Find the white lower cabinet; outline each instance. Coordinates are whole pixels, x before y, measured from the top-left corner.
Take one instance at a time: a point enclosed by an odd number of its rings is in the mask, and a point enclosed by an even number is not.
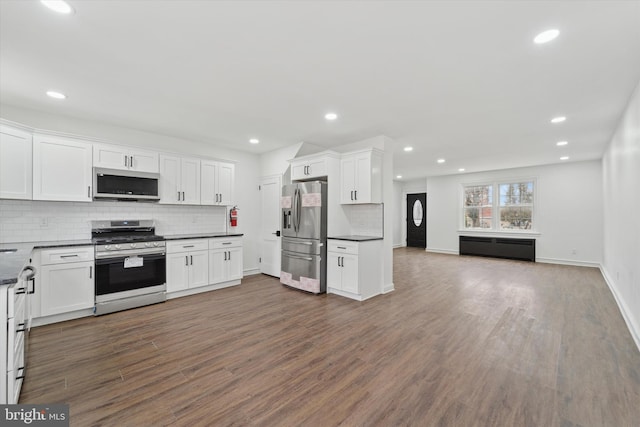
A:
[[[48,316],[62,314],[94,307],[95,302],[94,279],[94,246],[76,247],[48,249],[40,251],[40,258],[39,285],[35,296],[39,295],[39,316]]]
[[[0,340],[3,344],[0,348],[0,404],[17,404],[25,374],[25,353],[28,328],[27,322],[28,310],[26,298],[28,291],[28,283],[23,280],[19,280],[16,284],[0,287],[0,325]]]
[[[166,277],[167,283],[167,292],[173,292],[209,285],[208,246],[208,241],[205,239],[195,239],[193,240],[180,240],[167,242],[167,273]]]
[[[379,294],[382,292],[382,240],[353,241],[329,239],[327,251],[327,292],[362,301]]]
[[[243,276],[243,254],[242,241],[241,237],[233,237],[229,238],[215,238],[209,240],[209,261],[210,283],[215,284],[235,280],[240,280]]]

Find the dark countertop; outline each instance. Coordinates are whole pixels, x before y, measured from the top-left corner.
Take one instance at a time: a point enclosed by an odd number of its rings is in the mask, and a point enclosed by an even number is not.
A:
[[[212,233],[191,234],[171,235],[162,235],[167,240],[176,240],[189,239],[212,238],[237,237],[243,236],[242,233],[210,232]]]
[[[379,236],[374,236],[354,235],[346,235],[342,236],[328,237],[328,239],[337,240],[353,241],[358,242],[372,241],[379,240],[383,240],[383,237]]]
[[[64,247],[82,246],[93,245],[91,239],[85,240],[58,241],[40,242],[14,243],[0,243],[0,285],[9,285],[17,282],[20,272],[24,265],[28,263],[30,257],[33,249],[40,249]],[[1,252],[3,249],[16,249],[16,252]]]

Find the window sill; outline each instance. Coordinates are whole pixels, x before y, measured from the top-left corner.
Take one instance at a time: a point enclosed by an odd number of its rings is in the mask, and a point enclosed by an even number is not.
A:
[[[470,229],[459,229],[458,232],[459,235],[483,236],[486,237],[518,237],[529,236],[533,237],[540,236],[542,233],[535,231],[501,231],[486,229],[488,230]]]

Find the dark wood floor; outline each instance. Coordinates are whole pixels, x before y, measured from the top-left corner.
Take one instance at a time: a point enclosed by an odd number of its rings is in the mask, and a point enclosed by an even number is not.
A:
[[[28,374],[20,403],[69,403],[72,426],[225,426],[400,426],[640,426],[640,354],[598,269],[433,254],[406,248],[394,250],[395,292],[360,303],[333,295],[313,296],[282,287],[275,278],[259,275],[246,278],[241,286],[174,300],[158,305],[36,328],[32,331]]]

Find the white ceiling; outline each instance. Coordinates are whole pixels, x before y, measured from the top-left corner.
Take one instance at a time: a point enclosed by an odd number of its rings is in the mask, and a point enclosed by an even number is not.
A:
[[[463,167],[468,172],[561,162],[559,156],[568,155],[572,161],[600,158],[640,77],[640,1],[153,1],[147,0],[69,1],[76,13],[69,16],[57,15],[34,0],[0,0],[0,99],[2,103],[260,153],[303,141],[330,147],[384,134],[396,141],[393,172],[407,179],[453,173]],[[551,27],[561,30],[559,38],[543,46],[531,42],[536,34]],[[43,94],[50,89],[62,91],[69,97],[62,102],[48,98]],[[553,126],[548,121],[555,115],[567,115],[567,122]],[[330,110],[339,114],[338,120],[328,123],[323,116]],[[568,147],[555,147],[558,140],[569,140]],[[261,139],[257,146],[247,143],[253,137]],[[410,154],[402,151],[408,144],[415,148]],[[435,163],[439,157],[446,158],[444,165]]]

